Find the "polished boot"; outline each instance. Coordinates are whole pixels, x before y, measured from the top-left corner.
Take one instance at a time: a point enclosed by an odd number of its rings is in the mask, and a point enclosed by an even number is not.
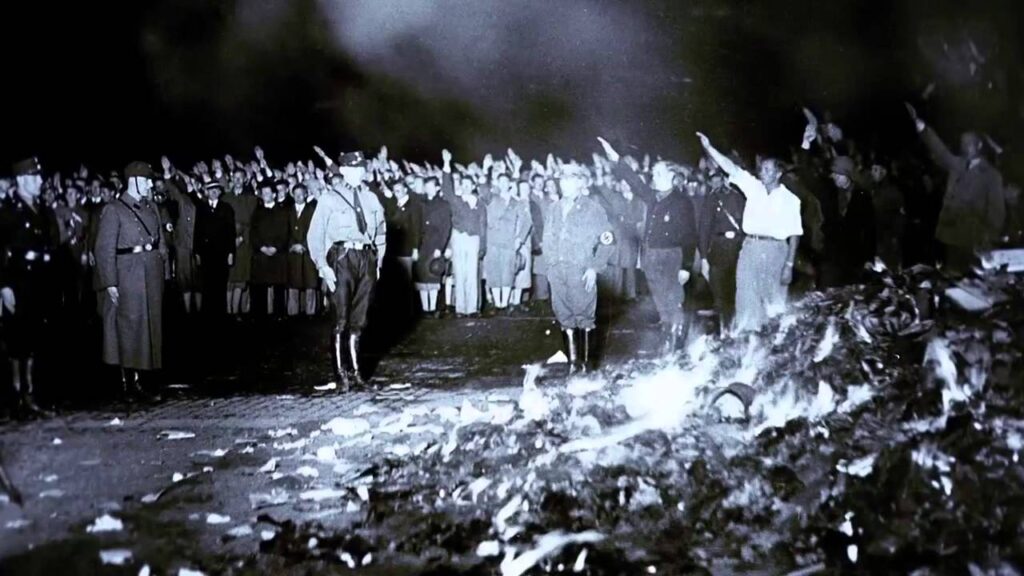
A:
[[[360,336],[359,334],[351,334],[349,338],[349,352],[352,369],[352,375],[353,383],[357,386],[364,387],[366,384],[362,377],[358,360]]]
[[[338,383],[339,389],[343,392],[348,392],[351,387],[351,383],[347,367],[345,365],[345,356],[343,352],[342,341],[342,335],[340,331],[336,331],[333,336],[332,346],[334,359],[334,367],[335,375],[338,379]]]
[[[121,368],[121,375],[123,398],[130,403],[144,399],[144,394],[139,383],[138,373],[132,369]]]
[[[565,330],[568,346],[569,356],[568,375],[572,375],[576,373],[578,369],[578,357],[576,337],[575,331],[571,329]]]

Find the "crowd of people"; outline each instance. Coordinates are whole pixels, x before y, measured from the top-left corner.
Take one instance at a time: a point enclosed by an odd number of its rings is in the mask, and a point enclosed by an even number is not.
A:
[[[463,165],[445,149],[438,162],[416,163],[390,158],[386,146],[370,159],[354,152],[333,158],[316,147],[317,157],[272,167],[260,147],[247,161],[227,156],[183,168],[162,157],[158,171],[136,162],[120,173],[98,174],[86,169],[46,177],[35,158],[14,164],[14,179],[0,179],[0,279],[3,322],[12,381],[24,408],[39,410],[32,398],[34,353],[45,339],[46,319],[55,314],[103,318],[105,363],[122,367],[125,390],[142,393],[137,373],[161,368],[163,286],[172,283],[186,313],[217,320],[252,318],[266,320],[333,313],[336,319],[332,349],[338,376],[361,384],[358,347],[370,300],[375,297],[413,317],[552,313],[563,328],[570,371],[591,367],[591,339],[599,290],[616,305],[628,306],[645,286],[653,300],[671,350],[693,320],[688,301],[705,292],[723,331],[755,331],[783,308],[791,291],[821,289],[856,282],[866,266],[881,263],[891,269],[937,260],[953,271],[967,271],[979,252],[1022,240],[1019,189],[1003,180],[983,135],[966,131],[955,154],[909,104],[906,130],[917,132],[933,164],[889,161],[858,148],[835,123],[820,123],[810,110],[802,140],[789,159],[761,157],[748,161],[696,134],[706,154],[695,164],[625,155],[600,137],[586,163],[549,156],[525,163],[514,151]],[[920,234],[934,219],[934,243]]]

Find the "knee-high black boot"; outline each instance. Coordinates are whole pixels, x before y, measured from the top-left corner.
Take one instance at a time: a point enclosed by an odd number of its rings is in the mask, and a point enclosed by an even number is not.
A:
[[[349,338],[349,351],[352,370],[352,379],[355,385],[362,387],[366,384],[362,377],[358,361],[360,338],[360,334],[351,334]]]
[[[341,330],[336,329],[333,334],[332,339],[332,350],[334,362],[334,369],[335,375],[338,379],[338,384],[342,391],[349,391],[351,384],[348,370],[346,365],[346,358],[347,350],[343,349],[342,340],[343,336]]]

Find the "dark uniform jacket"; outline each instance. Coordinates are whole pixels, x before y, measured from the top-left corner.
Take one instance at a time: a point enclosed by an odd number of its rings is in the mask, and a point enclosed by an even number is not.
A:
[[[101,214],[95,249],[96,265],[100,290],[116,286],[119,294],[116,306],[108,294],[101,293],[103,316],[103,358],[106,363],[132,369],[145,370],[159,369],[162,365],[162,313],[164,281],[169,275],[169,265],[163,225],[157,206],[148,200],[136,200],[126,193],[106,205]]]
[[[43,343],[44,338],[43,331],[46,320],[56,307],[59,292],[56,283],[55,263],[60,240],[60,230],[53,210],[39,202],[34,211],[19,198],[15,197],[0,210],[0,287],[13,289],[15,299],[15,314],[5,309],[3,313],[8,351],[12,357],[25,357],[33,355]]]
[[[689,271],[692,267],[698,240],[696,212],[691,198],[682,193],[674,191],[666,194],[657,192],[646,184],[628,165],[621,161],[614,169],[615,176],[627,181],[634,193],[647,204],[647,218],[645,228],[644,247],[648,249],[681,248],[682,256],[679,269]]]
[[[745,196],[740,192],[730,187],[710,193],[706,198],[698,227],[700,239],[699,244],[699,250],[703,258],[707,258],[713,238],[730,234],[739,246],[743,236],[742,227],[742,217],[745,205]]]

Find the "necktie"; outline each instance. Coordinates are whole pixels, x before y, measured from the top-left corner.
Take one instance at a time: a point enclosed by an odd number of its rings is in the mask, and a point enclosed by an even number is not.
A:
[[[358,189],[352,189],[353,197],[354,200],[353,205],[355,211],[357,227],[360,233],[361,234],[365,234],[367,230],[367,224],[361,205]]]

